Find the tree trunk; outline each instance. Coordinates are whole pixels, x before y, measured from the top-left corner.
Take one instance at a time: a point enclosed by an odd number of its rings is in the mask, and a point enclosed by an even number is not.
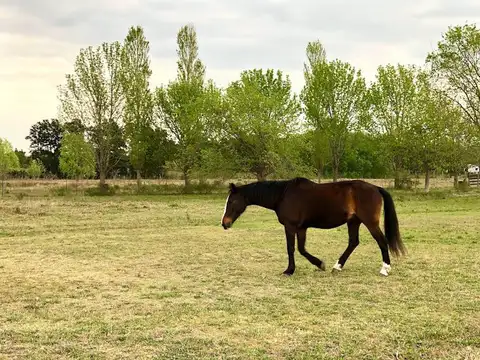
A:
[[[430,170],[427,166],[425,173],[425,182],[424,191],[428,193],[430,189]]]
[[[335,182],[338,180],[339,176],[340,157],[340,155],[332,150],[333,155],[332,158],[332,162],[333,178],[333,182]]]
[[[398,175],[395,175],[394,182],[394,187],[395,189],[399,189],[400,187],[400,179]]]
[[[2,182],[1,186],[2,188],[1,192],[2,194],[2,198],[4,195],[4,188],[5,176],[6,175],[2,174]]]
[[[106,171],[103,169],[102,169],[99,171],[100,175],[99,173],[100,179],[100,187],[103,189],[105,187],[106,183]]]
[[[186,187],[190,185],[190,181],[188,173],[188,170],[184,170],[183,172],[184,178],[184,186]]]
[[[334,166],[333,169],[333,182],[336,182],[338,179],[338,170],[337,166]]]
[[[257,172],[256,175],[257,181],[265,181],[266,179],[266,177],[263,171],[261,172]]]
[[[332,163],[333,177],[333,182],[336,182],[338,180],[339,174],[339,162],[338,160],[334,158]]]
[[[141,191],[140,190],[142,183],[142,179],[140,170],[137,169],[136,171],[137,179],[137,191]]]
[[[78,190],[78,186],[79,178],[77,175],[76,179],[75,188],[75,193],[77,196]]]
[[[458,189],[459,185],[458,176],[458,174],[455,174],[454,177],[454,188],[457,189]]]
[[[317,170],[317,175],[318,183],[321,183],[321,180],[323,176],[323,170],[320,166]]]

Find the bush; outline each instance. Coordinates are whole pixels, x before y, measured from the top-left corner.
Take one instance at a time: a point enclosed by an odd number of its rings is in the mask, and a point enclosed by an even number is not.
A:
[[[100,185],[95,187],[89,188],[85,190],[85,195],[90,196],[112,196],[116,194],[119,190],[121,188],[117,185],[111,186],[108,184],[104,184],[106,185],[100,186]]]
[[[56,187],[51,189],[52,194],[55,196],[68,196],[72,195],[73,191],[70,187],[66,187],[62,186],[63,187]]]
[[[458,190],[464,192],[468,191],[470,190],[469,185],[467,180],[460,180],[458,183]]]

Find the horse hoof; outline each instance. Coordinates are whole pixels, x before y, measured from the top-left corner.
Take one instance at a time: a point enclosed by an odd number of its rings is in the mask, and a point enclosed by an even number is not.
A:
[[[388,276],[389,274],[388,270],[384,268],[383,267],[380,271],[380,274],[384,276]]]
[[[390,269],[391,271],[391,266],[389,264],[383,263],[382,267],[380,271],[380,274],[384,276],[388,276],[389,274]]]
[[[338,272],[342,271],[342,267],[338,262],[337,260],[337,263],[333,266],[332,271],[332,273]]]
[[[319,270],[326,271],[326,267],[324,262],[322,262],[320,266],[318,268]]]
[[[282,273],[282,274],[289,277],[293,275],[294,271],[288,270],[287,270]]]

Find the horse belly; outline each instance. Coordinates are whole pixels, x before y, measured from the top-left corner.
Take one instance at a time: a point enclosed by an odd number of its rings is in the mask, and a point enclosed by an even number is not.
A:
[[[309,227],[324,229],[330,229],[335,228],[341,226],[347,222],[350,216],[349,211],[337,211],[325,209],[319,209],[317,208],[315,213],[311,214],[310,216],[306,217],[304,224]]]
[[[348,220],[346,217],[342,219],[324,220],[326,219],[316,220],[307,221],[304,223],[304,227],[309,227],[323,229],[330,229],[338,227],[344,225],[347,221]]]

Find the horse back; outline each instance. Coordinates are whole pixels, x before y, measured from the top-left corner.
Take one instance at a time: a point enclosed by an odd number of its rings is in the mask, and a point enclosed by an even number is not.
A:
[[[293,186],[289,187],[286,192],[278,213],[279,219],[282,223],[287,222],[291,223],[298,227],[332,228],[343,225],[350,219],[355,216],[364,218],[374,211],[379,216],[379,210],[378,205],[381,204],[381,196],[377,189],[374,185],[368,183],[360,180],[348,180],[336,182],[319,184],[305,179],[300,179],[295,182]]]

